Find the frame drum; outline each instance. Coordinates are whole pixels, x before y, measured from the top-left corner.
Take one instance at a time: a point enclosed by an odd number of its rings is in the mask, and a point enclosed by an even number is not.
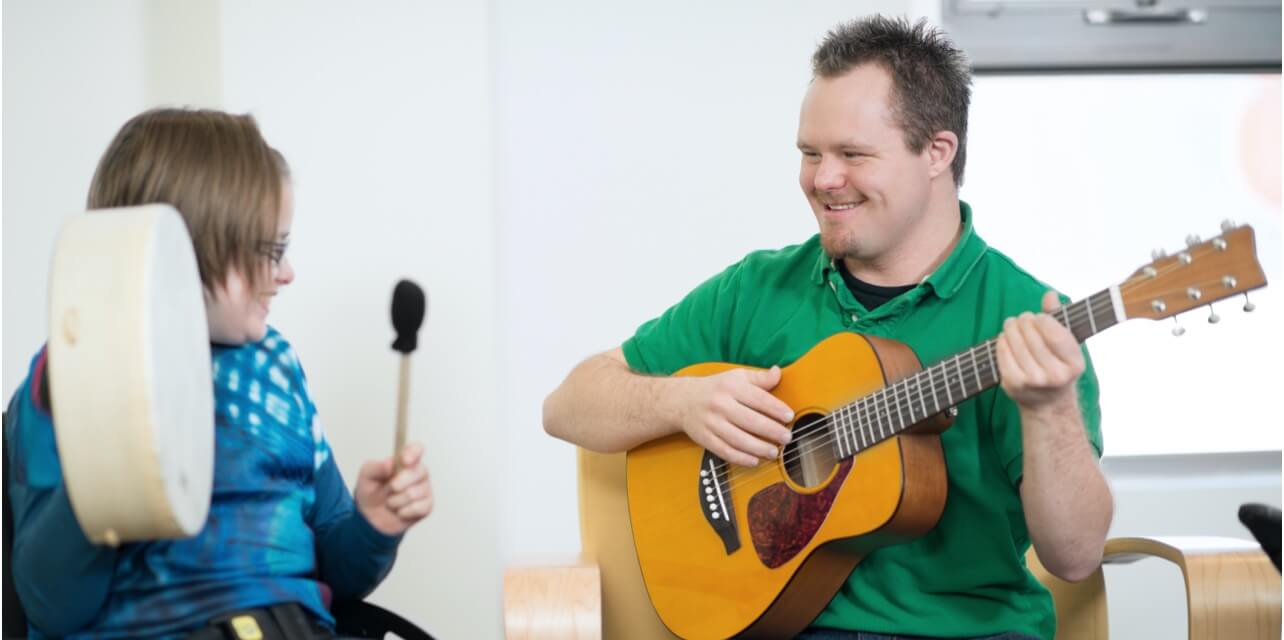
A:
[[[209,339],[203,292],[193,246],[184,223],[175,209],[162,203],[138,207],[92,211],[64,223],[56,243],[50,278],[49,341],[49,381],[57,445],[70,501],[79,524],[91,542],[106,544],[192,536],[203,528],[208,511],[213,479],[214,413]]]

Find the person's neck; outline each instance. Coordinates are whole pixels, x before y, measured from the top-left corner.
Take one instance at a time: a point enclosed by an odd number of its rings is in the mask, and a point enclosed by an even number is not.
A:
[[[853,257],[844,258],[844,264],[851,275],[866,283],[879,286],[898,286],[918,283],[935,271],[948,257],[956,245],[961,235],[962,227],[959,202],[955,191],[952,197],[935,198],[929,205],[929,209],[911,234],[885,255],[872,260],[863,261]]]

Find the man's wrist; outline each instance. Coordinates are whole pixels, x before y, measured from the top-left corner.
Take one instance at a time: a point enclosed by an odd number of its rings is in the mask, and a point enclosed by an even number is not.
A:
[[[1074,416],[1080,411],[1076,389],[1072,386],[1066,390],[1035,404],[1023,404],[1018,401],[1018,407],[1023,417],[1035,419],[1054,419]]]

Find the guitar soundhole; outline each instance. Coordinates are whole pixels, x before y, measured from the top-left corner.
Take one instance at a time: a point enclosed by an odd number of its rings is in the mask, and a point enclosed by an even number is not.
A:
[[[837,457],[833,433],[823,415],[816,413],[808,413],[798,419],[793,428],[793,440],[786,446],[782,457],[786,473],[795,484],[805,487],[817,487],[826,480],[840,461]]]

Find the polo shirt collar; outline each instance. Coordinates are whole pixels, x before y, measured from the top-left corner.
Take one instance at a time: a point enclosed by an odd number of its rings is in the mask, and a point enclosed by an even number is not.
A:
[[[972,212],[969,204],[959,200],[962,229],[959,241],[944,262],[923,281],[939,298],[948,299],[956,293],[979,262],[988,247],[984,241],[975,233],[972,222]],[[836,271],[836,266],[831,259],[821,247],[816,262],[812,270],[811,279],[815,284],[823,286],[828,281],[829,272]]]

